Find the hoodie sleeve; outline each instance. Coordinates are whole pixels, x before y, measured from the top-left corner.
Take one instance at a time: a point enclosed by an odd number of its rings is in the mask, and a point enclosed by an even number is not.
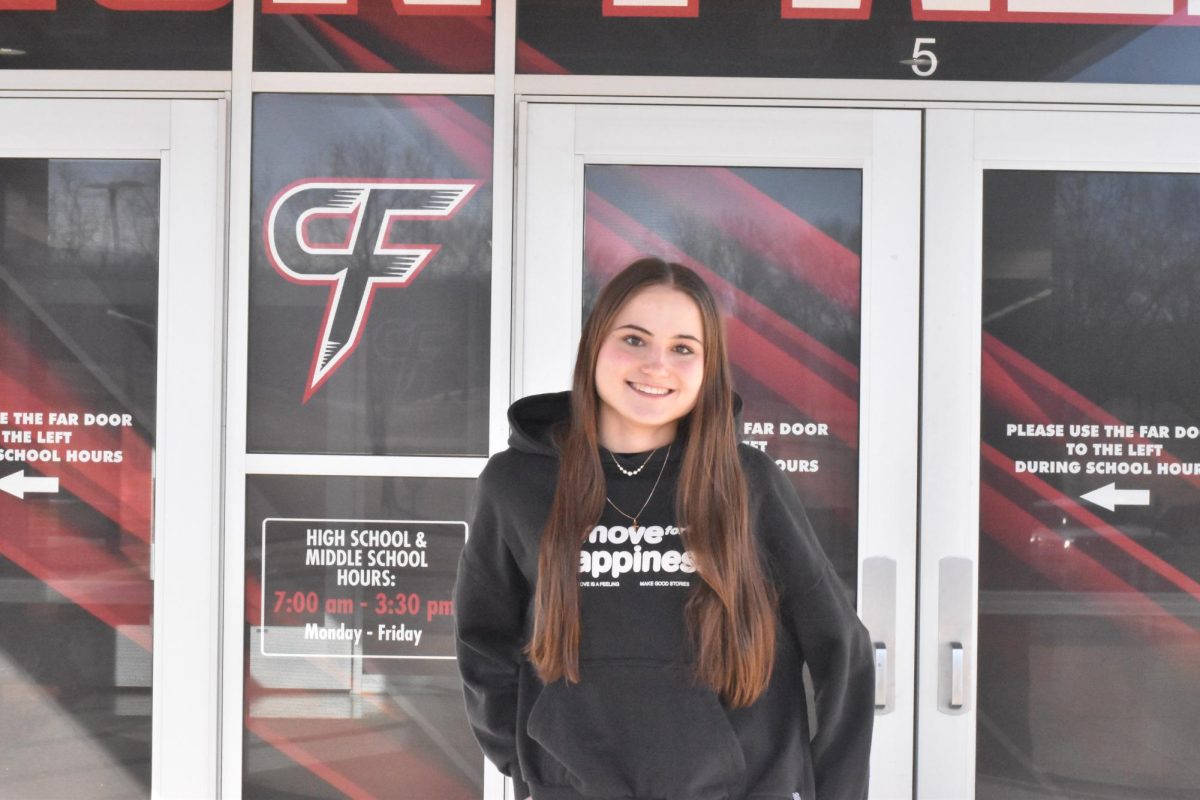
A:
[[[817,730],[811,744],[816,786],[816,800],[864,800],[867,796],[869,763],[874,712],[874,666],[869,634],[859,619],[839,579],[819,543],[794,488],[780,469],[763,457],[757,471],[763,482],[758,521],[767,546],[778,587],[781,623],[795,635],[812,677],[815,695]]]
[[[518,762],[516,740],[519,671],[523,658],[525,612],[530,594],[530,588],[502,534],[505,521],[496,491],[488,477],[490,470],[486,468],[479,478],[476,511],[466,544],[460,560],[454,595],[457,657],[464,688],[467,715],[481,749],[500,771],[515,780],[518,799],[529,795]]]

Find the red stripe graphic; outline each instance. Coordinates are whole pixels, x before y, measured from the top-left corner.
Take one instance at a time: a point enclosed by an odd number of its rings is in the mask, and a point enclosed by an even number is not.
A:
[[[482,126],[483,135],[478,135],[471,129],[479,126],[479,121],[447,97],[439,96],[404,95],[396,98],[412,110],[426,124],[437,130],[441,143],[449,147],[477,177],[487,179],[491,178],[493,157],[490,127]],[[464,118],[471,117],[473,123]]]
[[[1164,655],[1180,657],[1180,664],[1193,674],[1200,661],[1200,632],[1169,613],[1078,548],[1059,548],[1072,576],[1075,591],[1119,595],[1135,613],[1123,613],[1107,617],[1133,638],[1152,646],[1162,645]],[[987,525],[984,533],[1021,560],[1031,564],[1034,569],[1056,583],[1059,578],[1049,560],[1030,558],[1029,540],[1032,535],[1055,536],[1037,519],[985,482],[981,487],[981,505]]]
[[[518,40],[516,48],[516,73],[521,74],[570,74],[568,70],[543,53],[522,40]]]
[[[74,428],[70,449],[123,451],[122,463],[39,462],[30,466],[45,475],[59,478],[62,489],[71,493],[136,537],[148,543],[150,534],[151,450],[137,432],[127,427],[85,427],[81,425]],[[101,411],[82,400],[53,366],[32,351],[5,326],[0,325],[0,394],[9,410],[76,412],[82,422],[84,413]],[[20,447],[38,449],[35,444]],[[121,410],[108,407],[104,412]]]
[[[492,147],[491,128],[447,97],[431,95],[396,95],[396,99],[415,113],[418,118],[437,134],[442,143],[448,147],[480,178],[490,178],[492,170]],[[320,18],[313,18],[311,22],[358,67],[366,71],[395,72],[393,66]]]
[[[451,774],[410,746],[405,740],[412,735],[411,721],[399,716],[399,710],[392,707],[392,713],[370,719],[274,719],[247,715],[246,728],[320,779],[354,800],[403,797],[449,800],[471,800],[479,794],[465,779]],[[291,692],[298,700],[307,694]],[[388,708],[387,700],[380,704]]]
[[[983,340],[983,357],[984,401],[998,405],[1016,421],[1048,423],[1052,422],[1107,425],[1126,425],[1123,421],[1103,409],[1062,381],[993,336],[985,334]],[[1200,476],[1158,476],[1159,481],[1179,482],[1188,487],[1200,487]],[[1160,462],[1165,463],[1180,463],[1180,459],[1164,449]],[[1140,437],[1130,437],[1129,442],[1142,443],[1154,441]]]
[[[393,41],[445,72],[486,74],[493,72],[495,26],[493,20],[482,16],[430,17],[421,20],[419,25],[414,25],[411,18],[398,17],[384,5],[368,4],[358,16],[383,39]],[[393,66],[376,71],[395,71]]]
[[[983,462],[1010,476],[1030,491],[1035,497],[1049,502],[1057,511],[1090,530],[1192,597],[1200,601],[1200,584],[1168,562],[1136,542],[1127,535],[1081,505],[1077,499],[1064,494],[1033,474],[1015,472],[1012,460],[993,447],[983,444],[982,449]]]
[[[25,469],[60,479],[60,495],[69,493],[117,525],[111,536],[80,527],[78,519],[65,517],[71,505],[45,502],[42,498],[22,500],[0,493],[0,516],[6,523],[0,535],[0,554],[80,607],[144,647],[150,646],[148,629],[153,587],[149,581],[150,491],[150,448],[132,428],[73,427],[70,449],[123,451],[122,463],[36,462]],[[77,413],[81,422],[86,411],[98,411],[80,398],[53,366],[35,353],[5,326],[0,325],[0,392],[10,410]]]
[[[25,501],[0,493],[0,517],[6,522],[0,540],[0,554],[49,587],[144,648],[150,649],[150,626],[153,586],[148,577],[148,549],[137,542],[126,539],[109,548],[93,531],[82,529],[62,518],[56,505],[48,505],[41,501]]]
[[[303,729],[295,732],[282,730],[278,722],[252,716],[247,712],[244,723],[248,730],[315,776],[353,800],[371,800],[376,796],[345,775],[328,764],[322,756],[313,755],[301,742],[309,741],[315,734],[312,729],[313,720],[298,720]],[[353,736],[357,743],[359,736],[357,731],[348,731],[342,736]],[[251,697],[250,682],[247,682],[247,701]]]
[[[422,19],[419,25],[414,25],[410,17],[398,18],[390,8],[378,5],[367,5],[357,17],[385,40],[391,40],[443,71],[454,73],[490,73],[493,69],[494,23],[490,19],[478,17],[429,17]],[[361,71],[387,73],[397,72],[396,66],[320,17],[308,15],[304,20],[321,35],[327,43],[339,51]]]
[[[858,313],[860,301],[861,258],[773,198],[726,167],[666,167],[640,166],[630,171],[646,188],[659,194],[668,206],[682,208],[700,216],[749,250],[776,264],[832,302],[852,313]],[[739,223],[747,219],[754,219],[754,227]]]
[[[982,355],[982,395],[986,403],[994,403],[1000,405],[1013,418],[1029,423],[1048,424],[1052,422],[1050,416],[1019,386],[1010,373],[1000,366],[994,356],[985,348]]]
[[[268,695],[297,698],[321,696],[322,691],[268,690],[248,675],[245,680],[245,724],[248,730],[326,783],[351,798],[366,800],[393,796],[398,785],[404,785],[405,796],[469,800],[475,794],[463,779],[448,772],[410,747],[411,738],[403,728],[412,721],[385,697],[379,698],[378,709],[384,713],[384,718],[328,720],[305,718],[285,719],[254,716],[252,710],[255,701]],[[248,625],[256,627],[260,624],[261,585],[255,576],[247,574],[245,582],[246,618]],[[305,665],[339,677],[345,673],[346,662],[334,659],[302,659]]]

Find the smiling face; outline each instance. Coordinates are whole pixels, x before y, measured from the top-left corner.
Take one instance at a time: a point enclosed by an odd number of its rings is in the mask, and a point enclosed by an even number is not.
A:
[[[703,325],[699,308],[689,296],[669,286],[653,285],[633,295],[618,312],[598,351],[595,370],[595,386],[600,399],[598,437],[602,445],[615,452],[640,452],[662,446],[673,440],[678,422],[694,408],[703,379],[704,367]]]

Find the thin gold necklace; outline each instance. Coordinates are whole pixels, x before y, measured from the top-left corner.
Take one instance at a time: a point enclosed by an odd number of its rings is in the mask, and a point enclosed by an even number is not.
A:
[[[606,495],[607,502],[620,514],[630,520],[634,528],[638,528],[638,519],[647,506],[655,492],[665,470],[665,466],[670,455],[671,445],[669,445],[662,465],[660,471],[652,488],[644,503],[635,515],[631,516],[621,509]]]

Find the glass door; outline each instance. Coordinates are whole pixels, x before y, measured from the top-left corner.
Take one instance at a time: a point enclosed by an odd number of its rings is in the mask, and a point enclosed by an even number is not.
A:
[[[1200,703],[1195,688],[1200,669],[1200,382],[1200,262],[1200,116],[1174,114],[930,111],[928,115],[922,486],[921,616],[918,797],[994,800],[1073,797],[1194,798],[1199,781]]]
[[[27,798],[214,796],[216,759],[216,655],[219,536],[220,236],[221,112],[217,101],[0,99],[0,368],[0,696],[0,773],[4,796]]]
[[[915,569],[916,417],[920,118],[916,111],[529,103],[520,106],[515,338],[513,396],[567,389],[582,318],[600,286],[620,268],[643,253],[690,265],[711,285],[724,308],[737,390],[744,399],[741,439],[769,454],[795,485],[824,544],[876,642],[878,677],[872,797],[911,796]]]

